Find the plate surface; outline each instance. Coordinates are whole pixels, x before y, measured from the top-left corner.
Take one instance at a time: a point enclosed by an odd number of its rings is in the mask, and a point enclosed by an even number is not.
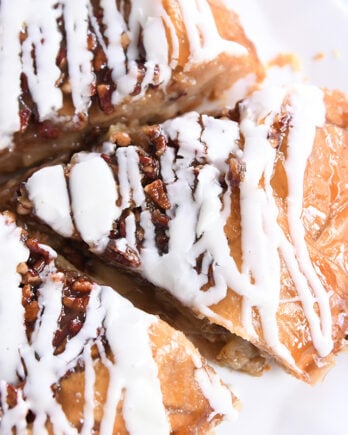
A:
[[[273,58],[279,53],[295,53],[299,56],[302,66],[304,79],[320,86],[340,89],[348,93],[348,0],[225,0],[231,8],[238,12],[249,37],[254,41],[261,59],[265,62]],[[341,354],[337,360],[337,365],[328,374],[320,385],[311,387],[293,378],[276,367],[260,378],[253,378],[249,376],[218,369],[223,378],[239,393],[243,407],[237,422],[224,422],[217,431],[217,435],[329,435],[347,435],[348,429],[346,418],[348,406],[348,354]]]

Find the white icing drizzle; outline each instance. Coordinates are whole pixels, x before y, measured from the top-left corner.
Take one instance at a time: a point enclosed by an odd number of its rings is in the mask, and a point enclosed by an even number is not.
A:
[[[332,323],[329,296],[319,279],[311,261],[305,242],[302,218],[303,184],[307,159],[311,152],[316,128],[324,123],[325,108],[321,91],[317,87],[301,86],[268,88],[256,92],[240,106],[241,122],[239,127],[234,122],[191,113],[161,124],[165,135],[179,144],[178,149],[168,147],[160,159],[161,173],[171,206],[167,213],[170,219],[167,233],[169,240],[167,253],[159,253],[155,240],[155,227],[142,195],[136,147],[118,148],[116,154],[120,167],[118,177],[123,209],[131,206],[131,198],[135,201],[135,191],[138,198],[136,206],[141,207],[140,222],[145,237],[139,254],[141,262],[139,272],[152,283],[165,288],[182,302],[232,328],[228,318],[222,319],[209,307],[223,300],[229,287],[243,297],[242,322],[249,337],[258,340],[253,317],[254,308],[258,310],[265,344],[297,371],[291,353],[280,340],[277,316],[280,302],[281,280],[281,259],[285,263],[296,289],[309,325],[312,341],[319,355],[325,357],[332,349]],[[278,114],[282,111],[284,101],[292,118],[285,167],[289,190],[288,202],[290,241],[277,221],[278,211],[271,182],[277,153],[268,139],[269,130]],[[239,185],[240,193],[242,266],[240,271],[231,255],[224,228],[230,209],[230,193],[228,157],[233,154],[243,165],[245,172]],[[126,226],[127,240],[120,239],[120,245],[135,247],[135,224],[133,215],[129,215]],[[214,281],[207,289],[201,290],[209,280],[210,273]],[[243,148],[239,148],[239,129],[244,139]],[[200,164],[199,175],[195,176],[194,164]],[[224,177],[228,188],[223,192],[221,183]],[[200,272],[196,269],[197,258],[201,259]],[[315,304],[320,308],[317,314]]]
[[[43,168],[35,173],[27,180],[26,187],[29,193],[29,198],[34,205],[36,214],[41,220],[45,222],[61,235],[66,236],[72,236],[74,229],[70,214],[70,200],[63,168],[62,165]],[[45,182],[48,178],[50,180],[49,185]]]
[[[24,309],[21,304],[22,296],[22,291],[19,285],[21,280],[20,276],[16,271],[18,264],[27,260],[29,255],[28,249],[24,247],[20,240],[20,230],[4,216],[0,214],[0,322],[0,328],[1,332],[0,345],[0,361],[1,379],[10,382],[16,381],[16,369],[20,361],[20,357],[18,349],[22,343],[25,343],[26,339],[24,321]]]
[[[92,87],[94,80],[94,75],[92,71],[91,63],[94,55],[88,49],[87,42],[89,15],[89,0],[64,0],[63,5],[64,22],[67,41],[67,58],[69,70],[69,76],[72,93],[72,97],[75,109],[77,113],[82,113],[87,112],[90,102]]]
[[[308,157],[312,149],[316,128],[325,122],[325,109],[322,93],[318,88],[310,86],[297,86],[289,89],[279,89],[265,90],[253,96],[243,107],[241,128],[245,141],[243,158],[247,168],[245,178],[240,185],[241,204],[243,265],[243,273],[251,273],[256,285],[260,285],[263,290],[261,294],[268,296],[266,300],[256,304],[252,298],[246,299],[244,313],[250,320],[252,305],[259,308],[264,335],[267,343],[284,358],[286,351],[279,341],[276,322],[276,314],[279,303],[280,268],[278,250],[280,251],[295,285],[311,330],[311,339],[320,356],[326,356],[332,349],[332,324],[329,297],[314,271],[304,239],[304,227],[301,219],[303,196],[304,174]],[[271,124],[273,115],[280,112],[280,105],[285,96],[284,91],[290,94],[289,110],[292,115],[291,128],[288,138],[287,158],[285,165],[289,191],[288,198],[288,216],[291,240],[291,244],[277,223],[277,211],[270,183],[276,154],[267,143],[267,126]],[[320,315],[316,314],[314,308],[314,299],[310,291],[315,292],[320,308]],[[259,188],[263,176],[265,189]],[[248,160],[249,149],[251,154]]]
[[[20,127],[20,120],[18,114],[18,97],[21,93],[20,80],[20,75],[22,70],[22,66],[20,60],[21,47],[18,35],[18,29],[20,29],[23,23],[21,13],[21,9],[17,9],[17,13],[15,13],[16,6],[19,6],[15,0],[13,1],[2,1],[0,8],[0,30],[1,28],[0,39],[0,94],[6,103],[6,111],[3,107],[0,111],[0,150],[10,146],[13,132],[18,131]],[[11,22],[10,26],[4,24]],[[11,95],[16,97],[11,99]],[[5,61],[7,64],[5,69]]]
[[[218,412],[222,415],[227,415],[229,419],[233,419],[237,417],[237,411],[231,406],[231,402],[229,399],[230,391],[224,386],[216,373],[211,371],[207,371],[204,367],[201,359],[196,356],[198,355],[191,354],[196,367],[195,374],[195,378],[204,394],[208,400],[213,411],[209,418],[213,418]]]
[[[308,283],[304,290],[302,285],[297,286],[299,291],[306,315],[310,321],[311,333],[317,349],[321,357],[329,354],[333,346],[332,337],[332,325],[329,295],[325,290],[313,267],[305,241],[305,230],[301,220],[304,177],[306,162],[310,155],[316,132],[315,126],[324,125],[325,117],[325,109],[322,92],[312,85],[305,88],[295,87],[291,95],[291,103],[294,111],[293,122],[295,126],[301,125],[301,128],[293,128],[289,135],[289,149],[285,165],[288,177],[288,219],[291,238],[294,245],[299,266]],[[320,318],[316,313],[314,307],[315,299],[319,306]],[[309,284],[314,296],[307,289]]]
[[[59,78],[60,72],[55,62],[61,40],[61,36],[57,29],[57,20],[60,12],[59,8],[53,8],[56,2],[52,0],[44,2],[38,0],[21,2],[16,0],[12,3],[14,8],[14,12],[20,14],[24,24],[27,28],[27,37],[22,45],[22,68],[28,79],[28,84],[30,88],[33,99],[37,105],[38,110],[41,119],[45,119],[62,106],[62,96],[60,90],[54,85]],[[5,23],[4,30],[6,32],[11,22]],[[35,63],[32,57],[32,49],[35,48]],[[17,32],[16,39],[20,29],[16,28],[11,31]]]
[[[141,182],[141,176],[139,172],[139,159],[138,154],[134,147],[122,147],[117,149],[116,154],[118,165],[118,178],[120,191],[120,195],[122,199],[122,203],[121,208],[124,209],[130,206],[132,201],[134,201],[135,206],[138,207],[144,202],[145,198]]]
[[[117,362],[110,370],[110,378],[106,408],[110,412],[105,412],[101,427],[101,434],[112,433],[113,415],[116,405],[123,396],[123,413],[128,431],[133,434],[167,434],[171,431],[163,403],[159,380],[149,341],[148,329],[155,319],[151,316],[147,316],[142,312],[133,308],[127,300],[118,296],[118,310],[109,310],[104,321],[104,326],[108,333],[107,338],[113,354],[117,356]],[[102,304],[107,307],[114,305],[115,296],[110,288],[102,293]]]
[[[201,368],[197,368],[195,372],[195,378],[199,385],[205,396],[208,400],[213,410],[213,415],[209,416],[212,418],[218,413],[222,415],[227,415],[231,418],[236,417],[236,410],[232,409],[230,398],[229,400],[230,393],[228,389],[220,383],[221,381],[216,373],[208,373],[205,369]]]
[[[141,34],[145,53],[145,75],[134,98],[142,97],[150,85],[161,85],[164,89],[171,77],[172,70],[177,64],[180,42],[172,20],[180,18],[178,14],[171,18],[160,1],[139,0],[130,2],[130,14],[126,23],[123,11],[123,1],[119,10],[114,0],[101,0],[100,5],[103,11],[102,23],[105,29],[104,35],[95,16],[90,0],[2,0],[0,11],[0,95],[6,103],[6,110],[0,110],[0,150],[10,146],[13,133],[19,130],[20,124],[18,101],[21,95],[20,78],[22,73],[26,74],[31,95],[37,107],[40,120],[55,119],[63,104],[63,92],[57,85],[61,73],[55,61],[63,38],[57,23],[59,19],[63,20],[66,38],[69,81],[75,113],[86,113],[90,105],[95,79],[92,69],[93,54],[88,48],[88,32],[90,26],[104,51],[116,88],[112,96],[112,104],[117,104],[132,93],[138,81],[138,68],[137,63],[142,57],[139,39]],[[224,51],[238,56],[247,54],[247,50],[238,43],[227,41],[220,37],[208,0],[178,1],[182,12],[182,17],[190,46],[190,63],[209,61]],[[128,35],[129,47],[122,47],[122,34]],[[25,29],[27,33],[24,42],[20,43],[19,35]],[[172,49],[170,54],[166,30],[167,28]],[[34,48],[35,60],[32,56]]]
[[[210,60],[223,52],[233,53],[235,55],[244,55],[247,53],[246,48],[235,42],[225,40],[220,36],[216,26],[213,14],[208,2],[204,0],[195,0],[195,11],[192,10],[192,3],[185,0],[179,0],[180,7],[182,12],[190,46],[190,62],[196,63]]]
[[[77,162],[72,168],[70,172],[69,185],[72,200],[71,204],[75,223],[78,230],[83,240],[90,245],[91,249],[97,252],[103,251],[108,241],[108,236],[112,228],[113,222],[120,216],[121,210],[116,204],[117,198],[117,191],[115,182],[112,172],[104,160],[97,154],[81,153],[77,155]]]

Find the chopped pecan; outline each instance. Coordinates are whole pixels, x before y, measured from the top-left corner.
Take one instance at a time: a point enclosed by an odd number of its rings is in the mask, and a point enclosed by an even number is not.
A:
[[[98,47],[95,51],[93,62],[93,65],[96,72],[100,71],[103,69],[107,66],[107,58],[102,48],[100,47]]]
[[[127,245],[121,249],[118,245],[118,240],[111,239],[108,244],[104,254],[107,259],[113,263],[121,265],[128,267],[138,267],[141,263],[139,255],[137,251],[128,245]]]
[[[268,138],[273,148],[280,148],[282,144],[284,139],[286,136],[288,131],[291,126],[290,122],[291,122],[292,118],[291,114],[287,113],[281,113],[276,116],[275,120],[268,133]]]
[[[133,90],[129,95],[133,97],[139,95],[141,91],[141,85],[144,79],[146,71],[144,64],[140,63],[138,63],[137,81],[135,86]]]
[[[28,126],[30,118],[32,114],[32,111],[27,107],[23,107],[19,110],[20,126],[20,132],[24,132]]]
[[[23,302],[26,303],[30,302],[31,299],[34,295],[32,288],[30,284],[25,284],[22,289],[22,294]]]
[[[225,116],[229,118],[229,119],[238,123],[240,122],[240,115],[241,117],[240,108],[240,102],[237,102],[234,108],[232,109],[226,110],[228,111],[223,112],[223,116]]]
[[[114,108],[112,104],[112,102],[113,86],[108,84],[99,84],[97,87],[97,93],[100,106],[103,111],[107,114],[109,114],[113,112]]]
[[[39,310],[38,302],[35,300],[33,300],[26,305],[25,310],[25,321],[28,322],[33,322],[36,320]]]
[[[19,195],[17,199],[18,204],[17,205],[16,210],[19,215],[27,215],[31,213],[33,207],[31,201],[25,196],[27,195]]]
[[[129,45],[130,41],[128,34],[125,32],[123,32],[121,36],[121,44],[123,49],[126,50]]]
[[[61,69],[65,68],[67,61],[67,50],[66,45],[61,45],[60,49],[57,56],[56,61],[57,66]]]
[[[24,275],[23,280],[24,284],[27,284],[36,285],[40,284],[42,280],[41,279],[39,275],[35,271],[31,270],[30,270]]]
[[[97,39],[95,34],[90,31],[88,31],[87,40],[87,44],[88,50],[92,51],[96,49],[97,43]]]
[[[159,86],[160,82],[159,77],[160,79],[160,66],[156,64],[154,68],[153,79],[153,83],[151,84],[150,85],[151,88],[155,88]]]
[[[160,125],[156,124],[152,124],[154,125],[146,125],[142,127],[142,132],[152,140],[153,139],[157,137],[158,137],[161,132],[161,128]]]
[[[158,178],[159,174],[159,162],[155,159],[147,155],[143,154],[141,154],[140,156],[139,154],[139,159],[140,167],[143,173],[148,177],[152,179],[154,179]]]
[[[67,297],[63,297],[63,303],[64,307],[68,308],[74,311],[83,312],[85,311],[88,303],[88,297],[75,297],[69,296]]]
[[[28,267],[26,263],[24,262],[20,262],[22,263],[18,264],[16,272],[22,275],[25,275],[28,271]]]
[[[121,147],[128,146],[131,144],[131,139],[130,135],[126,132],[120,131],[113,131],[110,136],[109,140],[113,143]]]
[[[69,325],[68,329],[70,334],[73,336],[77,334],[81,329],[83,325],[83,322],[78,318],[74,318],[69,324]]]
[[[34,264],[32,267],[34,271],[38,273],[42,272],[45,266],[46,266],[46,262],[44,258],[40,257]]]
[[[7,389],[6,394],[7,392],[6,398],[6,402],[8,406],[10,409],[16,406],[18,401],[18,388],[11,384],[7,384],[6,389]]]
[[[166,149],[167,145],[167,141],[164,135],[162,134],[155,139],[156,154],[157,157],[159,157],[163,155]]]
[[[156,231],[155,234],[156,245],[159,250],[160,253],[168,253],[168,241],[169,241],[168,237],[162,229]]]
[[[142,129],[143,133],[149,138],[151,143],[154,145],[155,149],[155,153],[156,157],[160,157],[165,152],[167,144],[167,140],[160,125],[155,124],[157,125],[144,126]]]
[[[229,162],[230,171],[229,174],[229,178],[230,184],[232,188],[238,187],[241,181],[243,181],[246,169],[244,163],[235,158],[231,158]]]
[[[78,278],[73,284],[72,287],[73,291],[83,293],[88,293],[92,290],[93,286],[94,285],[90,282],[82,278]]]
[[[42,248],[37,240],[28,238],[30,239],[27,239],[26,244],[30,251],[31,255],[35,254],[33,255],[41,256],[45,259],[46,263],[48,263],[50,259],[50,255],[48,251]]]
[[[167,228],[169,223],[170,219],[166,214],[162,213],[157,209],[155,209],[152,213],[151,218],[152,216],[152,221],[154,225],[158,225],[163,228]]]
[[[60,135],[60,128],[52,122],[48,120],[47,120],[40,123],[39,123],[38,127],[38,131],[41,137],[48,139],[57,139]]]
[[[119,219],[118,226],[118,236],[124,238],[126,237],[126,226],[125,217],[124,215]]]
[[[145,186],[144,190],[146,194],[150,197],[153,202],[161,208],[167,210],[171,208],[171,205],[167,196],[164,185],[163,181],[159,179],[158,179]]]

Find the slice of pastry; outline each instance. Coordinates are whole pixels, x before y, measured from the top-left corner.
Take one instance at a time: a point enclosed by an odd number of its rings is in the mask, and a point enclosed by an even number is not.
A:
[[[236,412],[236,400],[183,334],[173,329],[156,317],[139,310],[109,287],[101,286],[65,265],[51,248],[38,242],[15,224],[13,215],[4,212],[0,217],[0,365],[0,433],[8,433],[60,433],[69,434],[84,433],[174,434],[206,433],[225,417],[232,417]]]
[[[44,168],[36,172],[20,186],[18,210],[28,218],[43,222],[62,236],[81,241],[94,253],[109,263],[130,269],[155,285],[166,290],[199,317],[204,317],[247,340],[282,363],[286,369],[307,382],[316,382],[333,362],[333,356],[344,346],[347,332],[348,265],[347,190],[348,135],[344,118],[348,104],[343,100],[338,110],[335,95],[312,86],[300,86],[268,88],[258,91],[220,118],[193,113],[150,127],[128,132],[111,129],[109,142],[104,143],[102,152],[76,154],[67,166],[58,165]],[[229,363],[231,350],[227,345],[218,357]]]
[[[124,121],[131,122],[164,119],[196,106],[205,98],[214,98],[238,79],[250,73],[261,76],[262,69],[253,46],[246,37],[236,15],[224,7],[220,0],[150,0],[134,1],[96,0],[79,2],[43,0],[32,3],[25,0],[3,0],[0,12],[2,27],[0,38],[0,85],[2,101],[6,101],[6,109],[0,112],[0,174],[22,166],[29,166],[65,151],[70,152],[79,148],[112,122]]]

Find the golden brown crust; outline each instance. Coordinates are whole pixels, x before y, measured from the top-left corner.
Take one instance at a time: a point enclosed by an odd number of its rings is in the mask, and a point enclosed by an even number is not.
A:
[[[320,358],[311,339],[311,332],[300,301],[281,304],[277,316],[280,340],[290,351],[300,372],[296,373],[268,347],[262,337],[262,329],[258,330],[260,340],[255,340],[246,333],[241,319],[242,305],[242,298],[230,290],[226,298],[213,307],[214,312],[220,315],[222,319],[229,319],[233,325],[233,332],[252,342],[262,350],[271,354],[289,369],[292,373],[308,382],[313,383],[321,379],[327,370],[334,362],[333,355],[345,346],[345,338],[348,328],[348,249],[348,194],[346,189],[348,178],[348,134],[345,129],[348,125],[346,116],[347,110],[347,99],[342,93],[325,91],[325,96],[327,124],[317,131],[312,151],[307,163],[304,182],[303,210],[313,206],[318,212],[313,222],[303,218],[306,235],[306,242],[312,262],[327,292],[332,294],[330,301],[333,320],[333,333],[334,348],[332,353],[324,358]],[[283,158],[277,158],[272,184],[279,212],[278,221],[285,233],[289,238],[286,199],[288,193]],[[242,257],[241,248],[241,236],[239,198],[238,188],[232,195],[231,213],[224,229],[229,241],[232,256],[240,262]],[[290,300],[297,297],[295,286],[284,263],[282,267],[280,300]],[[285,152],[286,139],[278,144],[280,154]],[[224,320],[218,321],[223,326]]]
[[[150,328],[150,337],[154,358],[158,367],[158,372],[164,403],[170,423],[172,434],[187,435],[198,433],[206,433],[220,422],[223,417],[218,414],[210,418],[213,411],[208,401],[195,380],[195,372],[196,368],[191,357],[198,352],[184,337],[182,333],[174,330],[163,322],[159,321]],[[67,375],[61,382],[57,396],[57,400],[62,406],[71,424],[79,430],[83,419],[83,408],[84,404],[83,395],[85,388],[85,375],[82,369]],[[103,410],[106,400],[109,383],[109,371],[97,357],[94,364],[94,369],[96,378],[95,389],[94,429],[97,435],[103,416]],[[128,434],[122,414],[122,401],[117,406],[117,416],[115,420],[113,434]],[[211,369],[205,365],[205,370],[210,371]],[[238,400],[234,399],[236,406]]]

